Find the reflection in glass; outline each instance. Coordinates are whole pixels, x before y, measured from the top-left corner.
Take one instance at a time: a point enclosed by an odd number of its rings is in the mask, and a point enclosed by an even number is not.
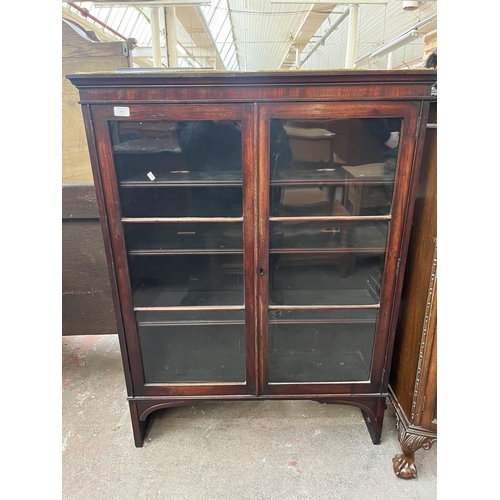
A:
[[[340,215],[390,215],[401,125],[401,119],[368,119],[355,119],[289,120],[283,124],[285,134],[282,143],[288,145],[290,161],[277,163],[275,153],[271,151],[270,166],[270,212],[271,216],[317,216]],[[271,130],[278,124],[280,120],[271,120]]]
[[[134,307],[197,306],[242,305],[244,300],[243,252],[236,254],[136,255],[129,255],[129,269],[134,303]]]
[[[374,339],[378,310],[321,311],[283,311],[270,311],[269,338],[269,379],[270,383],[317,382],[352,382],[369,380]]]
[[[144,363],[146,383],[196,383],[219,382],[244,382],[246,377],[245,336],[244,311],[213,311],[201,312],[137,313],[139,336]]]
[[[270,274],[269,285],[270,305],[369,305],[378,304],[380,299],[380,287],[384,258],[383,252],[363,253],[355,253],[346,251],[325,253],[315,252],[291,253],[272,253],[276,263]]]
[[[126,218],[143,219],[124,223],[124,228],[134,306],[143,307],[243,305],[244,301],[243,252],[242,222],[212,222],[210,218],[239,218],[243,217],[242,160],[241,122],[226,120],[202,120],[198,121],[113,121],[110,125],[122,216]],[[166,221],[152,222],[151,218],[207,218],[207,223],[186,220],[177,222]]]
[[[385,251],[389,221],[365,221],[339,220],[341,221],[270,222],[270,250],[279,249],[288,250],[305,249],[316,251],[323,249],[339,250],[353,249],[357,253],[365,253],[379,254]]]
[[[379,303],[381,282],[388,228],[388,222],[384,220],[348,220],[353,216],[390,216],[395,175],[401,119],[329,119],[271,121],[271,134],[274,127],[282,126],[284,131],[281,143],[290,154],[282,156],[288,160],[279,162],[271,146],[270,167],[270,217],[269,239],[270,249],[269,304],[276,305],[371,305]],[[303,218],[297,222],[273,220],[274,217]],[[323,222],[307,219],[308,217],[332,217],[331,221]]]
[[[201,223],[183,222],[181,223],[154,223],[140,224],[128,223],[124,224],[125,239],[127,247],[131,253],[162,253],[175,252],[190,253],[194,251],[202,252],[206,250],[214,252],[224,252],[243,249],[242,223]]]
[[[110,128],[119,181],[136,180],[142,179],[141,175],[148,167],[156,169],[160,179],[169,174],[195,174],[194,178],[200,178],[196,174],[206,173],[208,179],[219,179],[222,173],[241,173],[242,150],[241,145],[241,124],[237,121],[218,121],[205,120],[176,122],[172,121],[110,122]],[[189,175],[185,179],[191,179]]]
[[[237,121],[204,121],[110,122],[110,129],[114,150],[115,164],[120,190],[122,213],[123,217],[242,217],[242,155],[241,124]]]
[[[175,186],[157,187],[153,185],[149,187],[120,188],[120,198],[123,217],[242,217],[242,187],[201,186],[197,187]]]
[[[316,120],[288,120],[283,125],[291,157],[289,162],[276,164],[272,152],[270,160],[270,199],[269,244],[270,251],[268,337],[269,383],[286,383],[358,382],[369,380],[385,256],[395,174],[401,120],[369,119],[322,119]],[[300,306],[341,306],[334,310],[305,310]],[[368,220],[359,219],[366,215],[384,217]],[[318,216],[331,218],[321,221],[313,219]],[[287,310],[292,304],[300,309]]]

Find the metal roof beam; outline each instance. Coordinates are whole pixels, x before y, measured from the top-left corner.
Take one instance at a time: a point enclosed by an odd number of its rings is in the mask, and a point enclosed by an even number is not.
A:
[[[301,60],[301,65],[305,63],[309,58],[320,46],[324,45],[326,40],[340,25],[349,15],[349,9],[345,9],[338,19],[337,18],[332,25],[328,30],[309,52],[303,60]]]
[[[309,7],[309,11],[302,21],[298,29],[296,34],[290,44],[288,52],[284,57],[278,69],[289,69],[295,65],[297,68],[297,63],[301,64],[300,57],[299,58],[301,50],[309,43],[311,39],[316,33],[323,23],[335,9],[336,4],[332,3],[325,5],[318,5],[318,1]]]

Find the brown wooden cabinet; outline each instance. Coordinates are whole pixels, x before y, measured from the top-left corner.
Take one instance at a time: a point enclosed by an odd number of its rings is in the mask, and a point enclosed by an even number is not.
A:
[[[424,152],[418,186],[407,264],[396,336],[389,388],[390,399],[395,407],[399,437],[403,453],[397,455],[393,460],[394,471],[399,478],[410,479],[417,476],[414,455],[419,448],[429,449],[437,438],[437,239],[437,103],[431,103],[429,122],[426,132]]]
[[[353,405],[361,409],[373,442],[379,444],[386,402],[389,370],[423,142],[420,132],[426,125],[435,71],[365,71],[244,73],[172,71],[75,74],[67,77],[79,88],[110,271],[136,447],[142,446],[150,415],[154,410],[205,400],[311,399],[321,402]],[[384,144],[391,133],[399,136],[399,146],[392,149]],[[355,187],[360,189],[355,207],[348,197]]]

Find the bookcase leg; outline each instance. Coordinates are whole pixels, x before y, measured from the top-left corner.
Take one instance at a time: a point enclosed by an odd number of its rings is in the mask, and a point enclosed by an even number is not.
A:
[[[387,406],[385,397],[374,397],[370,398],[362,397],[358,398],[354,397],[349,399],[335,398],[314,398],[315,401],[324,404],[341,404],[355,406],[360,409],[368,429],[372,442],[376,445],[380,444],[384,416]]]
[[[385,411],[387,407],[387,403],[385,398],[378,398],[370,404],[372,412],[373,410],[373,415],[370,415],[361,408],[361,412],[365,421],[365,423],[373,443],[374,444],[380,444],[380,439],[382,436],[382,428],[384,420]]]
[[[371,438],[374,445],[380,444],[385,410],[387,406],[386,402],[384,397],[384,399],[379,399],[372,405],[373,415],[370,415],[362,409],[361,410],[367,427]],[[375,418],[372,416],[375,415]]]
[[[136,447],[142,447],[149,423],[150,415],[145,419],[147,420],[140,421],[139,416],[137,405],[134,401],[129,401],[130,410],[133,432],[135,444]]]

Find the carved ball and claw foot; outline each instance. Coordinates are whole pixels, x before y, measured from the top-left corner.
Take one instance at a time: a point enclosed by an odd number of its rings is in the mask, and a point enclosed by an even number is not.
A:
[[[417,471],[414,460],[414,451],[409,453],[397,454],[393,459],[393,468],[396,476],[402,479],[411,479],[417,477]]]
[[[417,477],[417,470],[414,456],[416,451],[421,448],[427,450],[431,448],[432,444],[436,441],[435,437],[425,435],[412,432],[406,428],[397,415],[397,421],[398,435],[403,453],[401,454],[397,454],[393,459],[393,468],[396,476],[402,479],[412,479]]]
[[[413,435],[414,440],[412,444],[414,448],[413,450],[408,450],[408,448],[402,445],[403,454],[397,454],[393,459],[393,468],[396,476],[402,479],[412,479],[417,477],[417,470],[414,457],[415,451],[420,448],[428,450],[431,446],[433,441],[428,438]],[[426,440],[421,443],[418,442],[422,440]]]

